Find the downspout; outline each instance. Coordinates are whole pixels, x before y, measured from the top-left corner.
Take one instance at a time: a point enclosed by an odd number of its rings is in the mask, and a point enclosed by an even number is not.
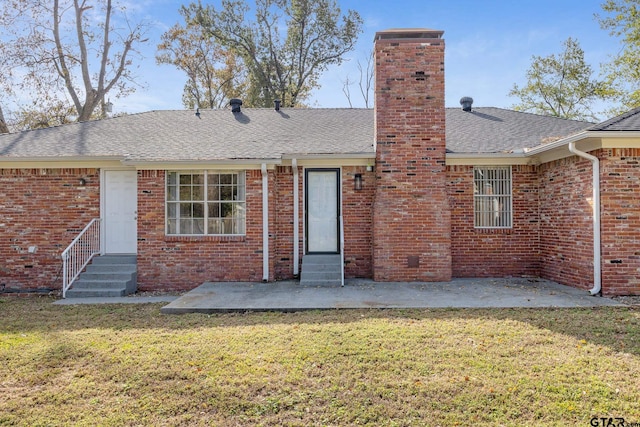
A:
[[[292,159],[293,179],[293,221],[294,225],[293,234],[293,275],[298,277],[299,273],[299,177],[297,163],[297,159]]]
[[[269,281],[269,226],[268,219],[269,221],[268,208],[269,208],[268,201],[268,178],[267,167],[265,163],[261,164],[262,178],[262,188],[263,226],[263,281]]]
[[[601,241],[600,218],[600,184],[599,159],[594,156],[576,149],[575,142],[569,142],[569,151],[578,156],[587,159],[592,162],[593,196],[593,201],[592,205],[593,211],[593,255],[594,283],[593,287],[590,291],[590,295],[598,295],[601,291]]]

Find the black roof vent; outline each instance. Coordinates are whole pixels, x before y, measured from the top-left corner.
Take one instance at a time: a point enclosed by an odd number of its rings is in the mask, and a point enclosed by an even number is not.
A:
[[[470,97],[464,97],[460,99],[460,103],[462,107],[463,111],[465,111],[470,112],[472,109],[473,99]]]
[[[277,100],[274,100],[274,103],[275,111],[279,111],[280,110],[281,102],[279,99],[275,99]]]
[[[231,108],[233,113],[239,113],[241,112],[242,100],[234,98],[229,101]]]

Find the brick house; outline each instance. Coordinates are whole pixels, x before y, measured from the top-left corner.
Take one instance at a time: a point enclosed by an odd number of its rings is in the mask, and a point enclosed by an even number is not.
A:
[[[376,109],[245,109],[237,102],[230,109],[194,111],[156,111],[0,136],[0,284],[9,289],[61,288],[61,253],[93,219],[98,225],[99,255],[132,254],[137,263],[137,285],[140,290],[188,290],[206,281],[272,281],[304,276],[305,260],[319,254],[338,254],[346,278],[364,277],[380,281],[447,281],[457,277],[541,277],[607,295],[640,294],[640,108],[597,125],[494,108],[475,108],[467,98],[462,108],[444,108],[444,43],[441,31],[413,29],[378,32],[375,39]]]

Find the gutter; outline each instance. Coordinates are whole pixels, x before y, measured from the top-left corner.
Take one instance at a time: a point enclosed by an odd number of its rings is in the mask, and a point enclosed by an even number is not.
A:
[[[600,218],[600,184],[599,159],[596,157],[585,152],[576,149],[574,141],[570,141],[568,147],[570,152],[578,156],[591,161],[592,165],[592,175],[593,201],[592,205],[593,211],[593,255],[594,283],[593,287],[590,291],[591,296],[601,293],[601,241]]]
[[[262,176],[262,186],[263,228],[263,276],[262,281],[269,281],[269,226],[268,219],[269,221],[268,208],[269,208],[268,201],[268,181],[267,164],[263,162],[261,166]]]
[[[71,156],[58,155],[54,156],[0,156],[0,160],[5,161],[14,161],[18,162],[27,161],[33,162],[38,161],[64,162],[67,161],[88,161],[111,160],[124,160],[126,155],[125,156],[119,155],[91,156],[75,155]]]
[[[364,159],[366,160],[375,158],[375,151],[370,152],[342,153],[289,153],[283,154],[282,159],[295,159],[302,160],[325,159]]]
[[[583,131],[581,132],[559,140],[528,149],[525,149],[525,156],[535,156],[544,152],[563,147],[568,143],[572,143],[589,137],[594,136],[593,132],[587,131]]]
[[[209,165],[213,166],[224,165],[237,166],[256,165],[258,164],[274,166],[282,163],[281,159],[203,159],[191,160],[187,159],[171,160],[151,160],[127,158],[121,161],[123,165],[138,166],[151,166],[156,168],[169,167],[176,165]]]

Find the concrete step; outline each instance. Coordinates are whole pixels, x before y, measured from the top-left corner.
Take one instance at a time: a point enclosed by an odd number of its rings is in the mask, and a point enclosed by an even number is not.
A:
[[[319,255],[313,254],[304,256],[302,262],[302,266],[300,278],[300,286],[327,287],[338,287],[342,285],[341,260],[341,256],[332,254],[330,255]]]
[[[134,272],[120,272],[116,271],[98,272],[86,271],[81,274],[81,278],[84,280],[125,280],[123,281],[129,280]]]
[[[80,298],[103,297],[119,297],[127,295],[125,289],[96,288],[88,289],[81,288],[79,289],[74,287],[70,289],[66,292],[66,298]]]
[[[338,254],[311,254],[303,256],[303,264],[311,265],[316,264],[334,264],[340,265],[340,257],[342,257]]]
[[[340,263],[335,264],[303,264],[304,271],[311,272],[340,272]]]
[[[341,280],[341,271],[333,271],[329,272],[325,271],[317,272],[311,272],[302,270],[306,280]]]
[[[137,289],[137,276],[136,255],[108,255],[102,256],[94,257],[91,263],[66,293],[66,298],[101,297],[118,297],[134,293]]]
[[[86,267],[86,272],[93,273],[109,273],[113,272],[124,273],[133,273],[137,271],[137,266],[134,264],[91,264]]]
[[[132,279],[130,281],[124,282],[124,284],[122,280],[96,280],[98,279],[91,280],[79,279],[74,283],[73,288],[78,289],[94,289],[98,288],[119,289],[123,288],[123,284],[126,289],[127,285],[131,286],[129,283]]]
[[[97,256],[92,259],[92,264],[96,265],[99,264],[131,264],[136,265],[137,261],[137,255],[103,255],[101,256]]]

